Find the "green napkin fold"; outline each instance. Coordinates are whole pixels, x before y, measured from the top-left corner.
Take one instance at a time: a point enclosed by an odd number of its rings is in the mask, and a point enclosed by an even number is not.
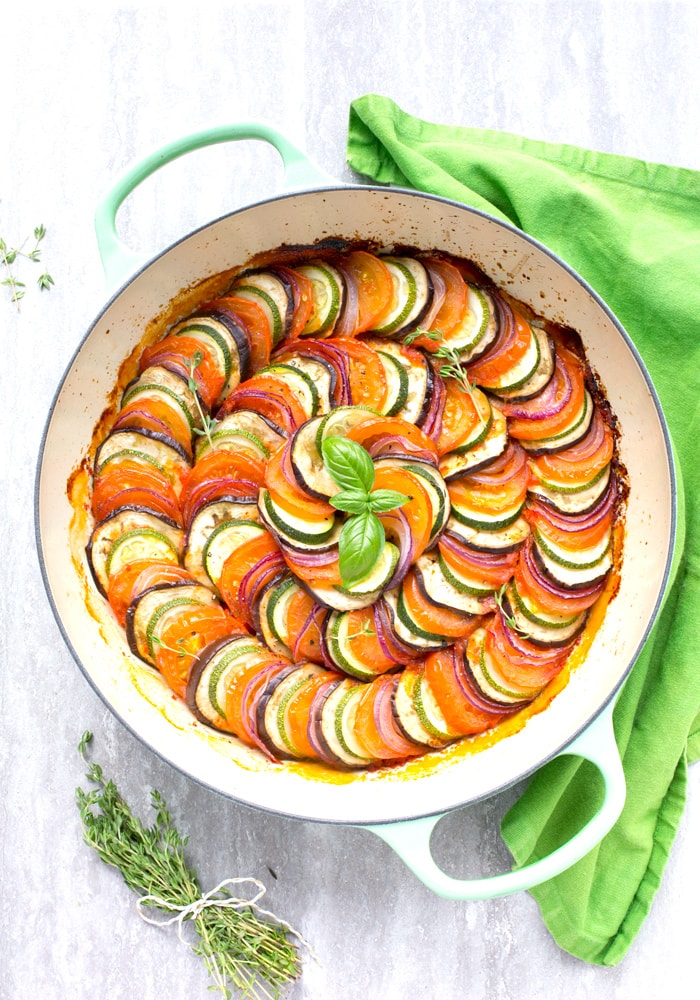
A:
[[[700,758],[700,666],[697,649],[700,593],[700,172],[487,130],[433,124],[407,114],[387,97],[369,94],[351,103],[347,155],[351,168],[378,183],[408,187],[461,201],[518,226],[562,257],[601,295],[627,330],[643,358],[660,397],[674,443],[686,490],[681,489],[675,575],[660,616],[618,699],[613,723],[627,781],[627,801],[619,821],[600,845],[568,871],[531,891],[558,946],[588,962],[614,966],[627,952],[652,904],[684,809],[688,762]],[[504,819],[501,830],[518,866],[547,854],[582,825],[596,806],[600,779],[590,763],[564,756],[541,768]],[[683,539],[683,498],[687,530]]]

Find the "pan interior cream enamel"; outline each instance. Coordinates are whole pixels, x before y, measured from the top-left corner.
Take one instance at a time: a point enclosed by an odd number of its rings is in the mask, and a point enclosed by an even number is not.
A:
[[[402,191],[368,188],[338,188],[292,194],[238,211],[187,237],[146,266],[115,295],[87,333],[67,371],[50,414],[40,460],[37,493],[37,524],[45,581],[63,634],[83,672],[108,706],[149,747],[180,770],[212,789],[254,806],[306,819],[347,823],[378,823],[431,815],[486,797],[526,776],[568,744],[593,720],[621,686],[646,636],[662,597],[672,549],[675,503],[670,448],[658,402],[636,352],[613,316],[579,277],[539,245],[519,232],[482,214],[444,200]],[[108,609],[92,590],[80,552],[70,550],[72,510],[66,485],[84,464],[93,432],[109,400],[124,360],[138,345],[148,325],[187,290],[274,246],[309,244],[332,237],[369,239],[381,244],[437,249],[474,261],[495,283],[539,314],[578,331],[620,424],[620,457],[629,477],[624,554],[619,589],[582,665],[545,711],[531,718],[521,730],[472,754],[465,743],[430,756],[423,765],[358,774],[332,773],[313,765],[277,765],[194,722],[188,710],[168,693],[158,678],[133,659]]]

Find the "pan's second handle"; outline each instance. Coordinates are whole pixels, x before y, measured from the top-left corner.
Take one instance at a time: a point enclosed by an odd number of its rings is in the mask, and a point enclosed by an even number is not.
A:
[[[284,170],[282,185],[284,191],[299,187],[326,186],[338,183],[314,164],[301,149],[270,125],[260,122],[246,122],[213,127],[178,139],[160,148],[128,168],[98,204],[95,214],[95,226],[99,251],[108,282],[113,287],[143,263],[143,256],[137,254],[120,240],[116,231],[116,216],[121,205],[138,185],[161,167],[186,153],[205,147],[230,141],[249,140],[261,140],[273,145],[282,158]]]
[[[455,879],[443,872],[433,860],[430,845],[431,833],[443,814],[405,822],[365,826],[388,844],[424,884],[435,893],[448,899],[475,900],[499,897],[528,889],[547,881],[570,867],[591,851],[609,831],[617,820],[624,805],[626,790],[623,769],[613,730],[611,704],[588,729],[562,752],[579,756],[592,762],[600,770],[605,784],[604,799],[598,811],[580,831],[549,855],[529,865],[498,875],[474,879]]]

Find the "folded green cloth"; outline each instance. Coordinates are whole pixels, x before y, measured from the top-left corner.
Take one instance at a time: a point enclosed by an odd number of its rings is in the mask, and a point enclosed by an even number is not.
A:
[[[686,532],[677,542],[677,571],[659,618],[618,699],[613,721],[627,781],[627,801],[620,820],[598,847],[568,871],[533,890],[547,926],[560,947],[589,962],[614,966],[626,953],[650,908],[684,809],[688,762],[700,757],[700,668],[697,645],[700,610],[700,233],[700,172],[487,130],[433,124],[408,115],[388,98],[370,94],[351,103],[347,161],[355,171],[377,182],[421,190],[463,202],[512,223],[548,246],[577,270],[611,307],[639,349],[659,394],[675,446],[685,486]],[[599,789],[590,763],[563,756],[542,768],[504,819],[501,830],[518,866],[544,856],[582,825],[591,813]]]

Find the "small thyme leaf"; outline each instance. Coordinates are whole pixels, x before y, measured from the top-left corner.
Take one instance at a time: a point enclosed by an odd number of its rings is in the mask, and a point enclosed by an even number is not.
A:
[[[347,639],[350,641],[361,636],[367,636],[371,637],[376,635],[376,630],[374,629],[369,621],[364,621],[358,629],[354,632],[347,634]]]

